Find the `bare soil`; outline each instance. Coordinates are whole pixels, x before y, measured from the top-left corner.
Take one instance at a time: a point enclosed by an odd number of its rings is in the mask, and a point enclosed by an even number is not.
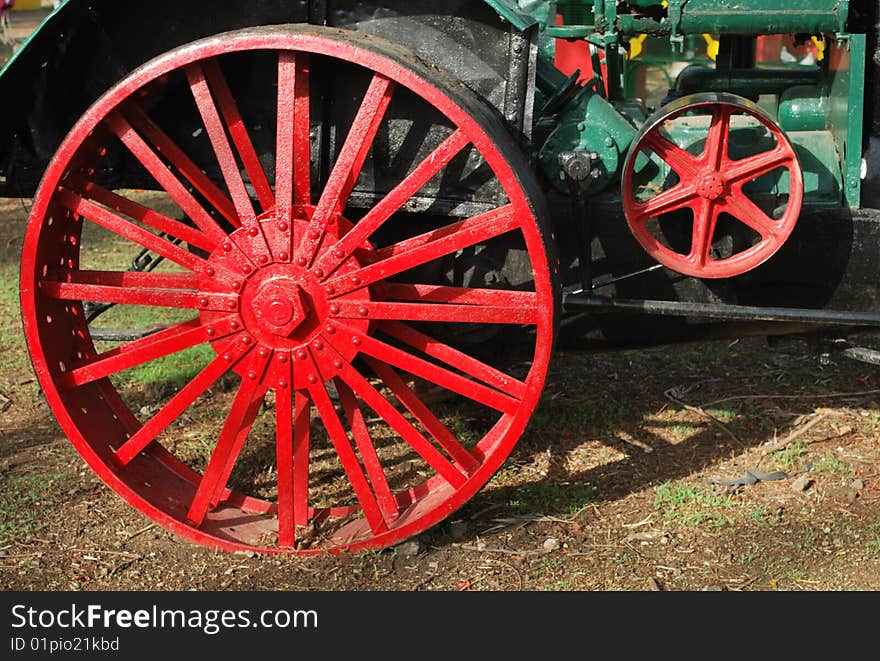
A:
[[[215,553],[177,539],[133,510],[94,476],[61,433],[33,380],[21,335],[15,279],[29,200],[5,200],[0,205],[0,590],[58,590],[878,590],[880,580],[880,371],[835,355],[821,363],[806,341],[791,340],[774,350],[764,340],[712,343],[613,353],[558,355],[536,418],[503,469],[479,495],[445,523],[397,549],[339,557],[264,557]],[[788,478],[735,488],[712,484],[742,476],[750,469],[786,472]],[[797,436],[785,448],[769,453],[767,444],[792,434]]]

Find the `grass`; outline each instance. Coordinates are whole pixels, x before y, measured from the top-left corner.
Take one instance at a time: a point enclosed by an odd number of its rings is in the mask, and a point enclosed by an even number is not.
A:
[[[42,501],[49,496],[54,485],[61,478],[61,474],[53,473],[49,474],[26,474],[9,478],[0,493],[0,510],[3,514],[0,524],[0,542],[29,537],[42,529],[46,522],[44,511],[40,506]]]
[[[654,500],[655,508],[669,521],[688,527],[706,527],[712,531],[718,530],[733,522],[724,512],[734,506],[729,495],[718,494],[709,488],[670,483],[666,483],[657,487]]]
[[[806,445],[800,442],[796,442],[788,447],[773,454],[773,457],[781,469],[789,473],[801,468],[803,463],[802,460],[807,451]]]
[[[834,452],[829,450],[824,454],[822,459],[816,463],[815,468],[818,471],[824,472],[828,474],[840,476],[846,476],[852,474],[852,469],[838,456]]]

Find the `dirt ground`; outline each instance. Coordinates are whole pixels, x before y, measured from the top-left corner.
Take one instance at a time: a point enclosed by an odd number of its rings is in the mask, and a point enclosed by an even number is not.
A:
[[[0,201],[0,511],[0,588],[8,590],[229,590],[250,589],[351,590],[878,590],[880,583],[880,374],[877,369],[836,356],[821,363],[805,341],[788,341],[773,351],[763,339],[612,353],[557,355],[541,406],[532,424],[503,469],[479,495],[449,520],[412,542],[383,552],[306,559],[213,553],[183,541],[155,526],[124,503],[92,474],[62,435],[37,388],[25,354],[18,313],[16,271],[29,200]],[[789,478],[736,488],[714,486],[713,482],[742,477],[748,469],[785,472]]]

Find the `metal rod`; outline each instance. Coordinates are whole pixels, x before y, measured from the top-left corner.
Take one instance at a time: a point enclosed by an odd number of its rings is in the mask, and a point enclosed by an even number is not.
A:
[[[760,307],[651,300],[619,299],[583,293],[563,294],[563,307],[568,311],[625,312],[667,316],[690,317],[730,320],[750,321],[795,322],[824,325],[872,326],[880,326],[880,314],[876,313],[770,307]]]

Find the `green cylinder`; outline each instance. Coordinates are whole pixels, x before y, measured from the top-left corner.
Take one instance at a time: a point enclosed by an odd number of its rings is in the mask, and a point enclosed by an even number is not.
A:
[[[829,111],[827,107],[828,100],[816,86],[798,86],[786,90],[780,99],[778,111],[779,123],[786,132],[805,131],[821,131],[827,129],[827,119]]]
[[[796,3],[786,0],[670,0],[667,16],[659,22],[633,14],[618,15],[618,29],[625,34],[651,33],[656,34],[742,34],[746,35],[803,33],[812,34],[835,33],[844,30],[848,17],[849,0],[800,0]],[[660,2],[639,3],[641,5],[660,5]]]

